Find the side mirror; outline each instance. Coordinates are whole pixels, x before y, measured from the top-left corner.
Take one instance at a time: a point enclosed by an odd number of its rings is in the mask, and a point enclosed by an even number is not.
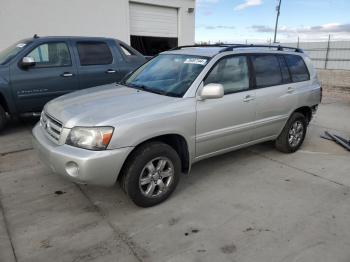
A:
[[[209,84],[204,86],[201,91],[200,94],[200,98],[203,100],[207,99],[211,99],[222,98],[224,95],[224,89],[222,84],[211,83]]]
[[[22,61],[21,62],[21,66],[25,68],[27,68],[35,65],[36,63],[33,57],[23,57]]]

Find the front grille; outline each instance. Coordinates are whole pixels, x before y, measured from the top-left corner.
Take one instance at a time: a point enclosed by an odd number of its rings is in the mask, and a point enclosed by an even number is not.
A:
[[[62,123],[54,119],[54,118],[43,112],[41,115],[41,117],[40,122],[42,127],[45,131],[49,137],[51,137],[54,141],[59,142],[62,130]]]

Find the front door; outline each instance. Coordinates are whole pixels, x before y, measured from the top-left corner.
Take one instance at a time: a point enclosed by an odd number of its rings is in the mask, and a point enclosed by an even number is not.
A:
[[[250,89],[251,86],[250,81],[247,57],[241,55],[225,57],[218,61],[205,79],[203,84],[216,83],[222,84],[224,88],[224,97],[217,99],[209,99],[202,101],[197,101],[196,145],[196,157],[200,158],[216,154],[233,148],[251,141],[252,137],[251,125],[255,118],[255,90]]]
[[[78,88],[78,80],[76,68],[67,42],[63,41],[53,42],[42,43],[35,47],[27,54],[25,56],[34,58],[36,64],[27,68],[23,68],[19,65],[22,58],[17,63],[13,63],[10,68],[11,78],[11,84],[16,103],[17,109],[19,113],[32,112],[40,112],[45,104],[50,100],[66,93],[74,91]]]

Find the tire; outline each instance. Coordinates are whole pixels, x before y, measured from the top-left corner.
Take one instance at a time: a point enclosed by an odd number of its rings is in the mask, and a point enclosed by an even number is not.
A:
[[[0,104],[0,132],[5,128],[6,120],[7,120],[6,117],[6,113],[2,106]]]
[[[176,188],[181,174],[181,161],[176,151],[167,144],[159,142],[152,142],[142,145],[136,149],[128,159],[122,171],[120,180],[119,181],[122,188],[135,204],[141,207],[150,207],[159,204],[168,198]]]
[[[276,138],[275,145],[276,149],[282,152],[287,153],[292,153],[298,150],[304,141],[307,129],[307,121],[305,116],[301,113],[295,112],[291,116],[287,122],[281,133],[277,139]]]

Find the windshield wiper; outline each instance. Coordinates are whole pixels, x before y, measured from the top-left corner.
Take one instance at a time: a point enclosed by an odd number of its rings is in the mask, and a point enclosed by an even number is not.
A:
[[[136,84],[131,84],[133,83],[125,84],[127,83],[123,84],[129,87],[138,89],[144,91],[158,94],[162,95],[166,95],[166,92],[164,91],[154,89],[149,87],[145,85],[139,84],[140,85]]]

